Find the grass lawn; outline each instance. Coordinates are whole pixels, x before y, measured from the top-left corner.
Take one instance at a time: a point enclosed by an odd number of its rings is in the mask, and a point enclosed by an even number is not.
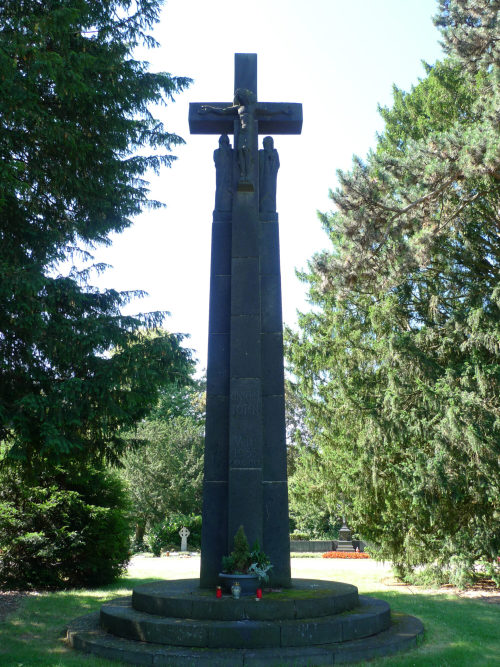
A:
[[[474,599],[459,598],[456,594],[420,591],[412,587],[389,586],[390,571],[388,567],[369,560],[355,561],[344,561],[332,559],[302,558],[292,560],[293,577],[329,579],[356,584],[362,594],[373,595],[390,603],[392,609],[418,616],[424,623],[426,631],[424,639],[419,648],[407,654],[373,661],[370,665],[440,666],[486,666],[500,665],[500,605]],[[91,657],[66,648],[63,639],[66,622],[76,617],[98,609],[101,603],[114,597],[127,595],[135,585],[160,578],[180,578],[196,576],[199,570],[199,558],[142,558],[134,560],[126,576],[114,585],[101,590],[70,591],[27,596],[23,599],[19,608],[0,624],[0,666],[5,667],[29,667],[37,665],[51,667],[78,665],[109,667],[117,663]]]

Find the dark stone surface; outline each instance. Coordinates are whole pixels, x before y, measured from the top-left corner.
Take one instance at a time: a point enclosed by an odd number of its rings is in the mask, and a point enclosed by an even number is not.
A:
[[[179,590],[176,596],[174,591],[167,591],[157,584],[156,587],[149,585],[136,587],[133,591],[131,602],[132,608],[138,611],[157,616],[183,618],[211,618],[210,615],[199,616],[194,613],[193,608],[194,601],[187,586],[185,591]]]
[[[271,135],[292,134],[300,134],[302,130],[302,105],[298,103],[291,103],[287,105],[288,113],[284,110],[284,105],[279,103],[267,103],[262,109],[262,114],[259,120],[259,134]],[[212,111],[200,115],[199,111],[202,104],[198,103],[190,103],[188,120],[191,134],[232,134],[234,129],[232,118],[222,116]],[[228,106],[228,102],[216,102],[209,105],[213,107],[224,108]]]
[[[362,661],[416,647],[417,638],[423,634],[423,625],[418,619],[395,612],[390,619],[387,602],[366,597],[359,597],[360,605],[355,610],[338,615],[298,619],[284,618],[281,612],[289,609],[289,602],[297,603],[297,599],[273,600],[267,611],[276,613],[276,619],[264,620],[241,619],[228,621],[158,616],[137,611],[130,606],[130,598],[116,599],[104,605],[101,612],[105,626],[119,633],[135,636],[137,641],[108,634],[99,624],[99,614],[95,613],[75,619],[67,628],[67,641],[69,645],[92,654],[136,665],[168,665],[178,667],[191,665],[230,666],[256,665],[309,667],[313,665],[329,665]],[[195,579],[145,584],[134,591],[134,600],[145,602],[150,610],[158,608],[150,604],[156,595],[174,604],[181,595],[184,601],[192,597],[193,604],[192,611],[200,611],[199,604],[206,603],[206,610],[230,608],[263,611],[266,607],[266,601],[240,600],[207,598],[196,586]],[[315,583],[345,598],[347,585],[338,583],[297,580],[297,590],[310,590]],[[337,632],[340,627],[343,637],[351,634],[360,638],[342,641]],[[206,644],[214,648],[202,648],[195,645],[206,635]],[[279,609],[279,602],[286,604]]]
[[[259,241],[259,251],[261,266],[261,275],[280,275],[279,235],[278,221],[268,222],[264,222],[261,215],[261,220],[259,232],[260,236]]]
[[[280,628],[279,624],[262,621],[250,621],[245,619],[238,621],[231,621],[224,623],[218,622],[214,622],[209,629],[209,647],[218,648],[254,648],[275,647],[280,645]]]
[[[266,593],[260,601],[250,601],[245,604],[245,617],[251,620],[262,620],[275,621],[276,619],[285,620],[290,620],[295,619],[296,613],[294,600],[273,600]]]
[[[298,553],[313,553],[326,552],[335,550],[335,542],[330,540],[292,540],[290,543],[290,551]]]
[[[233,376],[231,381],[230,404],[230,416],[231,422],[237,424],[236,419],[238,417],[244,418],[249,417],[253,420],[259,419],[261,415],[261,400],[260,379],[256,377],[243,377],[239,378]]]
[[[232,550],[234,537],[240,525],[244,527],[250,546],[257,540],[262,544],[264,539],[262,533],[263,527],[262,504],[259,500],[262,496],[262,468],[230,468],[229,475],[228,532],[230,543],[228,547],[228,553]]]
[[[204,546],[204,556],[200,563],[200,586],[214,588],[218,583],[218,573],[221,566],[222,556],[227,555],[228,531],[228,481],[211,481],[205,480],[203,488],[203,505],[212,509],[203,517],[202,528],[202,542]]]
[[[148,614],[138,612],[131,607],[108,603],[101,608],[100,621],[101,627],[108,632],[116,636],[145,642],[187,647],[207,647],[209,643],[209,625],[201,621],[193,621],[186,619],[180,621],[176,618],[166,617],[152,617]]]
[[[270,649],[205,649],[178,647],[169,647],[158,644],[151,644],[118,638],[105,633],[99,626],[99,613],[94,613],[73,620],[67,629],[67,643],[72,647],[94,655],[136,665],[168,665],[172,667],[241,667],[251,665],[255,667],[308,667],[341,664],[372,659],[379,656],[390,655],[416,647],[418,638],[423,634],[423,624],[414,617],[394,613],[393,623],[390,628],[374,636],[342,643],[334,643],[313,647],[282,647]]]
[[[283,346],[282,333],[263,333],[261,337],[262,371],[262,390],[264,395],[279,395],[284,394]]]
[[[342,617],[341,641],[346,641],[377,634],[389,627],[391,621],[389,605],[385,602],[380,600],[375,600],[360,596],[359,600],[363,603],[360,612]]]
[[[245,667],[328,667],[334,664],[334,657],[331,651],[320,647],[314,648],[280,648],[279,650],[273,649],[250,650],[245,652]]]
[[[231,317],[231,348],[230,352],[231,378],[255,378],[259,373],[261,362],[261,352],[260,319],[259,315],[241,315]]]
[[[161,616],[137,610],[137,595],[132,606],[129,598],[122,598],[102,605],[100,619],[101,627],[114,635],[139,641],[189,647],[250,648],[304,646],[327,644],[365,637],[384,631],[390,626],[390,607],[383,601],[360,596],[361,606],[348,613],[322,616],[317,618],[283,619],[280,615],[270,620],[244,618],[223,620],[209,618],[197,619],[183,617]],[[234,601],[234,608],[266,606],[265,599],[250,606],[241,599]],[[279,615],[278,603],[273,607]],[[193,610],[197,606],[193,600]],[[151,605],[145,604],[150,609]]]
[[[226,334],[230,331],[230,312],[228,306],[231,299],[231,280],[230,276],[220,275],[212,275],[210,283],[210,294],[218,296],[210,300],[209,315],[209,333]]]
[[[260,315],[260,309],[259,270],[259,262],[258,257],[248,257],[238,258],[233,258],[232,265],[231,292],[231,316],[246,315]]]
[[[211,269],[211,275],[226,275],[230,276],[231,272],[231,258],[232,236],[232,227],[231,222],[221,222],[215,221],[212,225]]]
[[[231,212],[234,186],[234,165],[233,152],[227,134],[222,134],[219,139],[219,148],[215,150],[213,155],[216,172],[216,183],[215,206],[214,214],[217,215]]]
[[[325,616],[329,616],[340,613],[347,610],[353,609],[358,603],[358,596],[357,591],[342,593],[337,596],[319,596],[315,598],[296,599],[296,603],[297,618],[315,618]]]
[[[272,137],[266,137],[259,153],[258,135],[264,133],[299,133],[302,121],[301,104],[264,103],[257,100],[257,56],[253,54],[235,54],[235,85],[233,103],[191,104],[189,114],[191,133],[220,133],[219,147],[215,149],[216,192],[212,231],[209,340],[207,374],[207,420],[205,458],[205,485],[228,479],[226,512],[221,512],[220,498],[212,504],[213,489],[204,493],[203,525],[222,520],[228,522],[224,531],[202,530],[202,584],[215,581],[221,565],[215,563],[215,554],[228,553],[232,547],[232,538],[242,524],[251,545],[256,538],[274,563],[273,581],[287,587],[290,583],[288,502],[286,488],[286,453],[284,409],[282,318],[278,226],[276,208],[276,188],[279,159]],[[228,467],[220,461],[225,451],[228,457]],[[224,536],[224,544],[211,544]],[[228,137],[234,133],[233,148]],[[223,398],[228,395],[227,410]]]
[[[258,208],[256,199],[254,196],[238,193],[233,207],[232,228],[232,258],[258,258],[259,254],[259,231]]]
[[[263,149],[259,150],[259,209],[264,215],[276,212],[276,201],[277,175],[280,165],[278,153],[274,146],[274,141],[272,137],[265,137],[263,141]]]
[[[349,543],[352,539],[352,533],[348,526],[344,523],[339,531],[339,540],[342,541],[349,541]]]
[[[287,587],[291,585],[290,555],[289,548],[289,527],[288,520],[284,521],[282,517],[288,517],[288,503],[287,482],[283,481],[265,481],[264,486],[264,512],[267,519],[264,525],[264,542],[268,556],[273,564],[270,579],[273,585]]]
[[[229,401],[228,396],[222,395],[208,395],[207,400],[206,441],[206,446],[212,454],[205,460],[205,481],[222,481],[227,480],[228,476],[229,442],[229,425],[228,421]]]
[[[219,600],[215,599],[215,586],[210,589],[200,589],[196,579],[151,582],[135,587],[131,601],[134,609],[151,614],[184,618],[215,620],[239,620],[243,619],[264,620],[280,620],[310,618],[313,610],[313,617],[341,613],[358,605],[358,595],[356,586],[340,582],[302,579],[292,579],[293,588],[284,595],[273,596],[265,593],[263,599],[259,601],[253,599],[235,600],[228,595]],[[310,602],[321,598],[322,603],[312,607],[303,603],[308,594]]]
[[[257,54],[247,53],[239,53],[235,55],[235,66],[234,89],[243,88],[251,91],[257,95]]]
[[[326,617],[315,621],[311,620],[307,621],[299,621],[292,624],[285,624],[282,626],[281,645],[286,647],[311,646],[331,643],[341,641],[342,633],[342,619],[338,618]]]
[[[284,415],[284,395],[272,395],[270,396],[264,396],[262,400],[263,412],[263,422],[264,438],[263,442],[264,462],[264,481],[286,481],[287,477],[286,466],[285,416]]]
[[[272,332],[281,334],[282,330],[282,315],[281,292],[281,283],[279,275],[263,275],[261,278],[261,293],[262,305],[261,309],[262,323],[262,332]]]
[[[230,349],[230,336],[228,332],[227,334],[209,334],[208,339],[207,387],[207,396],[214,395],[229,394],[229,371]]]
[[[259,480],[262,480],[262,406],[259,380],[255,378],[233,378],[231,382],[230,403],[230,415],[229,464],[230,468],[249,469],[259,469]],[[248,488],[248,492],[257,495],[248,495],[245,502],[247,506],[257,509],[257,499],[262,496],[261,487],[257,489],[253,486]],[[243,471],[237,483],[244,485],[238,489],[238,495],[245,492],[245,474]],[[238,525],[244,525],[248,537],[247,525],[243,521]],[[252,503],[247,502],[252,497]],[[230,497],[229,503],[234,499]]]

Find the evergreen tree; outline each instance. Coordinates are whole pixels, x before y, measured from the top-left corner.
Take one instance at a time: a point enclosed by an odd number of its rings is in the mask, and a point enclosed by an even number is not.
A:
[[[109,241],[109,234],[122,231],[145,206],[156,207],[161,204],[148,200],[147,170],[172,163],[171,149],[183,141],[166,130],[149,107],[170,100],[190,83],[188,78],[148,72],[147,63],[134,59],[133,48],[141,44],[156,46],[148,31],[158,20],[161,0],[143,0],[4,0],[0,6],[0,267],[0,361],[0,439],[9,456],[25,460],[27,469],[69,455],[84,459],[99,456],[116,457],[124,447],[121,432],[143,417],[155,402],[159,385],[187,375],[191,365],[188,353],[180,347],[181,337],[167,334],[148,338],[140,328],[157,326],[163,318],[159,313],[135,317],[122,316],[121,307],[140,292],[120,293],[111,289],[100,291],[89,285],[90,271],[73,269],[66,275],[57,275],[62,261],[77,255],[91,261],[91,248]]]
[[[500,548],[500,315],[498,217],[500,202],[500,174],[498,20],[499,2],[484,0],[452,0],[441,2],[437,23],[442,26],[447,60],[426,69],[427,77],[408,93],[395,89],[393,107],[380,110],[387,126],[365,163],[356,157],[351,172],[339,174],[340,187],[331,195],[337,211],[321,216],[333,248],[312,258],[309,273],[302,276],[309,284],[314,311],[301,316],[299,334],[289,333],[289,356],[306,400],[316,447],[330,462],[327,479],[352,503],[352,523],[406,574],[420,564],[433,564],[456,583],[463,583],[473,575],[474,562],[484,558],[496,578],[495,561]]]

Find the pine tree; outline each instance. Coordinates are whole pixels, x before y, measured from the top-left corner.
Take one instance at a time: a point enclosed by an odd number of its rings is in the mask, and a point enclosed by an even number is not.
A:
[[[146,337],[142,328],[158,326],[163,315],[124,317],[120,308],[140,292],[120,293],[112,289],[100,291],[90,285],[91,271],[73,269],[66,275],[58,274],[60,262],[79,255],[91,261],[92,247],[109,241],[110,233],[123,231],[143,208],[161,205],[148,199],[147,171],[173,162],[171,150],[183,140],[167,131],[149,109],[153,104],[165,103],[189,84],[189,79],[148,71],[147,64],[133,58],[136,45],[156,46],[148,32],[158,20],[161,0],[43,0],[4,0],[0,7],[0,331],[0,441],[10,456],[25,460],[28,468],[35,460],[52,461],[68,455],[85,458],[95,456],[117,457],[123,446],[121,431],[139,420],[155,402],[159,385],[185,376],[191,366],[189,354],[180,347],[181,336],[167,335]]]
[[[354,527],[380,547],[380,553],[392,559],[403,574],[424,563],[436,565],[456,582],[463,583],[472,576],[475,560],[485,559],[496,577],[494,562],[500,547],[500,418],[500,247],[498,243],[498,213],[500,209],[500,172],[498,22],[499,2],[483,0],[441,1],[437,22],[443,29],[447,59],[426,68],[426,77],[408,93],[395,89],[393,107],[381,109],[386,129],[365,162],[356,157],[351,172],[339,174],[340,187],[332,195],[337,211],[321,216],[333,249],[313,257],[309,273],[302,276],[310,285],[310,299],[316,310],[301,317],[299,333],[289,335],[289,356],[307,401],[310,424],[318,450],[327,458],[330,483],[350,501]]]

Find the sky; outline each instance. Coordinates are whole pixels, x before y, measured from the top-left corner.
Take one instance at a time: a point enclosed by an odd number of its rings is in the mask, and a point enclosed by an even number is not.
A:
[[[297,311],[307,311],[306,287],[298,281],[294,270],[306,269],[309,258],[329,245],[316,212],[333,210],[328,190],[336,188],[336,170],[349,170],[354,153],[363,159],[384,127],[376,106],[391,106],[393,84],[407,91],[424,75],[422,61],[433,63],[442,56],[439,33],[431,21],[439,6],[436,0],[257,0],[238,2],[234,0],[168,0],[153,35],[160,45],[157,49],[137,52],[139,58],[149,61],[151,70],[191,77],[195,82],[170,105],[155,110],[169,131],[182,136],[186,144],[175,149],[177,160],[157,176],[150,174],[151,197],[166,202],[167,208],[144,211],[125,232],[112,236],[112,245],[95,251],[95,259],[113,266],[93,282],[100,287],[122,290],[144,289],[149,297],[128,304],[125,313],[167,310],[172,314],[165,322],[167,330],[191,334],[185,345],[194,349],[200,371],[206,367],[211,225],[215,188],[213,153],[219,137],[188,134],[188,102],[232,102],[234,77],[234,53],[258,53],[258,99],[264,102],[301,102],[304,119],[302,135],[274,137],[280,159],[277,200],[280,228],[283,316],[285,323],[294,327]]]

